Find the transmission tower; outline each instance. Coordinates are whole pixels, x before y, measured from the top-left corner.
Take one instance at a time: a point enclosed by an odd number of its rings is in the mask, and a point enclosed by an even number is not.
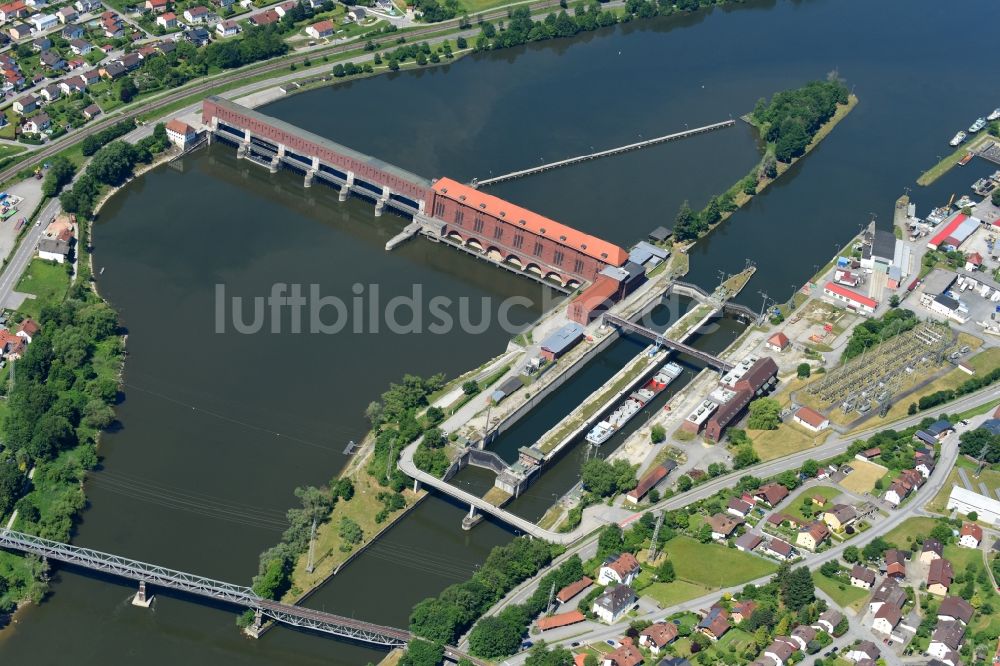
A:
[[[308,562],[305,570],[311,574],[314,570],[314,562],[315,540],[317,525],[316,517],[314,515],[312,522],[308,556]]]
[[[391,473],[391,467],[393,458],[394,450],[394,443],[390,445],[389,457],[388,455],[387,463],[386,476],[385,476],[387,483],[390,479]]]
[[[553,582],[550,588],[550,592],[547,607],[547,612],[551,612],[553,608],[555,593],[555,583]]]
[[[652,561],[655,557],[657,553],[658,538],[664,519],[665,511],[661,511],[658,516],[652,537],[650,548],[648,556],[649,561]]]
[[[986,457],[989,447],[989,443],[985,443],[980,454],[974,477],[979,478],[980,474],[986,463]]]

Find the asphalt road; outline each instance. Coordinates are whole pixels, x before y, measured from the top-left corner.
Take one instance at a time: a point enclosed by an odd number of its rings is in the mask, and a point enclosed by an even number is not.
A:
[[[36,218],[37,222],[33,223],[10,258],[9,261],[0,275],[0,306],[7,303],[9,298],[21,276],[35,254],[37,244],[46,226],[60,211],[58,199],[52,199],[44,206]]]

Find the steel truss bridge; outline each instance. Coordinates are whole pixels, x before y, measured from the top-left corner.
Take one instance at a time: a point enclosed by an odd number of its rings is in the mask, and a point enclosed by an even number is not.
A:
[[[409,631],[261,598],[250,588],[86,548],[79,547],[11,530],[0,530],[0,548],[34,554],[43,558],[137,581],[143,591],[145,585],[153,585],[189,593],[248,608],[255,612],[255,629],[259,630],[262,618],[266,617],[281,623],[329,634],[343,638],[388,647],[403,647],[413,638]],[[469,658],[476,664],[482,663],[447,645],[444,654],[453,659]]]

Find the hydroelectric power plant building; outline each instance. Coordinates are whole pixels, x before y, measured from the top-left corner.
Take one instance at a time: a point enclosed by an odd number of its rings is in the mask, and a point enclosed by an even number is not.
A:
[[[386,206],[414,219],[406,231],[450,244],[507,269],[569,291],[594,280],[607,267],[623,267],[630,257],[623,248],[446,177],[431,181],[406,170],[228,100],[212,96],[203,101],[202,122],[212,136],[237,146],[239,156],[276,171],[282,166],[304,173],[306,188],[317,182],[339,189],[342,202],[350,193],[373,201],[379,215]]]

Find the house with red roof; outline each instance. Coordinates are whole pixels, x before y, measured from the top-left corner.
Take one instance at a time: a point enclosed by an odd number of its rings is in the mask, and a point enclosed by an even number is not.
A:
[[[329,20],[325,20],[316,23],[306,28],[306,33],[316,39],[326,38],[332,36],[334,33],[335,27],[333,22]]]
[[[983,538],[983,531],[981,527],[975,523],[967,522],[962,525],[960,533],[959,545],[964,547],[973,548],[978,548]]]
[[[973,271],[978,270],[981,268],[983,261],[982,255],[977,252],[973,252],[973,253],[966,255],[966,260],[965,269],[968,271]]]
[[[829,419],[818,412],[806,406],[802,406],[793,414],[793,420],[800,425],[814,432],[819,432],[829,427]]]
[[[779,331],[770,337],[765,344],[765,347],[770,350],[779,353],[783,351],[789,346],[790,342],[789,338],[784,333]]]
[[[841,304],[845,304],[847,308],[864,315],[874,315],[875,311],[878,306],[878,302],[866,296],[864,296],[841,285],[828,281],[824,287],[823,291],[824,295]]]

